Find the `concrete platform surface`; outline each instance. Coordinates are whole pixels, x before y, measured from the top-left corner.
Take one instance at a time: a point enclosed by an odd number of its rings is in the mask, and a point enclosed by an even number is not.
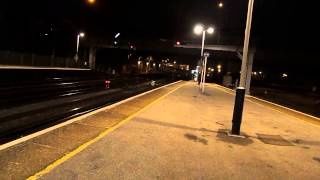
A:
[[[0,145],[0,180],[25,179],[41,171],[47,167],[52,167],[52,164],[67,156],[94,139],[99,138],[104,133],[118,126],[126,119],[147,106],[154,101],[184,84],[186,82],[176,82],[138,95],[134,97],[127,99],[117,103],[69,120],[60,124],[48,128],[27,136],[8,143]],[[54,112],[58,110],[54,109],[51,111]]]
[[[143,111],[136,115],[127,123],[121,126],[104,137],[73,156],[59,165],[43,173],[40,179],[166,179],[295,179],[320,179],[320,126],[305,121],[248,99],[245,104],[242,131],[247,138],[239,138],[229,137],[226,133],[231,126],[234,98],[233,94],[217,86],[207,86],[205,94],[201,94],[196,84],[190,81],[169,95],[154,103]],[[92,126],[101,127],[103,116],[99,116],[97,122],[89,121]]]

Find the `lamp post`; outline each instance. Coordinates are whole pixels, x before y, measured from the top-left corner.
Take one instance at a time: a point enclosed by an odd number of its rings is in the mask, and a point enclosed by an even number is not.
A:
[[[151,63],[147,62],[146,63],[146,73],[148,73],[149,64]]]
[[[205,85],[205,80],[207,73],[206,72],[207,68],[206,64],[207,66],[207,58],[209,57],[209,53],[207,52],[205,52],[204,55],[204,63],[203,72],[204,76],[202,86],[202,93],[204,93],[205,89],[204,83]]]
[[[204,49],[205,43],[206,33],[211,34],[215,33],[214,32],[214,28],[210,27],[209,27],[206,29],[203,25],[199,24],[194,27],[194,33],[198,35],[201,35],[202,33],[202,38],[201,55],[201,61],[202,65],[201,72],[200,88],[202,89],[202,92],[204,92],[205,76],[205,71],[206,63],[207,61],[203,58],[204,54]]]
[[[77,36],[77,40],[76,53],[75,58],[76,62],[78,59],[78,55],[80,42],[80,38],[83,38],[85,35],[85,33],[81,32],[80,33],[79,32]]]
[[[236,90],[236,94],[234,108],[232,123],[232,127],[231,134],[236,135],[240,135],[240,130],[242,118],[243,108],[245,96],[245,92],[247,73],[248,57],[248,53],[250,36],[252,19],[252,14],[253,10],[254,0],[249,0],[248,4],[248,8],[246,25],[245,36],[242,62],[241,69],[240,85],[238,86]]]

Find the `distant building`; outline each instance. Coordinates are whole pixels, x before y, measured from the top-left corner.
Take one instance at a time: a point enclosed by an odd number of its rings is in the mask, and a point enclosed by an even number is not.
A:
[[[189,71],[189,65],[184,64],[180,64],[179,67],[179,69]]]

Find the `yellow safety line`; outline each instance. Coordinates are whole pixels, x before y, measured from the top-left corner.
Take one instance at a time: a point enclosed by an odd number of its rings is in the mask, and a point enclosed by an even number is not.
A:
[[[258,102],[257,102],[250,100],[246,100],[248,101],[255,104],[259,105],[263,107],[266,107],[272,110],[282,114],[283,115],[288,117],[289,118],[293,118],[297,120],[302,121],[309,124],[314,126],[319,127],[320,123],[316,120],[310,120],[303,118],[299,118],[282,111],[272,107],[265,105],[261,104]]]
[[[72,123],[77,122],[87,117],[102,111],[104,111],[117,106],[142,96],[163,88],[171,86],[178,83],[183,82],[181,81],[178,81],[171,83],[142,93],[131,97],[120,101],[110,105],[108,105],[99,109],[92,111],[91,111],[82,115],[69,120],[61,123],[42,130],[23,137],[17,139],[12,141],[5,144],[1,144],[0,147],[0,151],[11,147],[18,144],[25,142],[34,138],[50,132],[54,130],[68,125]]]
[[[223,91],[229,94],[234,96],[236,94],[233,92],[229,92],[233,90],[228,89],[225,89],[219,86],[216,86],[209,84],[209,86],[213,86],[211,87],[221,90],[219,91]]]
[[[314,126],[319,127],[320,123],[315,120],[310,120],[299,118],[287,113],[280,110],[267,105],[261,104],[260,102],[256,102],[249,99],[245,99],[246,101],[259,105],[263,107],[265,107],[282,114],[290,118],[293,118],[300,121],[303,121],[309,124]],[[219,90],[227,93],[232,95],[236,95],[233,93],[227,91],[230,89],[226,90],[225,91],[225,87],[217,86],[210,84],[208,85]],[[264,103],[269,103],[270,105],[277,106],[281,108],[295,112],[297,112],[297,111],[293,109],[287,107],[283,107],[280,105],[279,105],[272,103],[271,103],[267,101],[263,100],[261,100],[266,102]],[[301,115],[303,115],[309,118],[309,116],[306,116],[305,113],[302,113],[298,112]],[[255,98],[259,100],[261,99],[254,97]],[[234,90],[229,90],[232,91]],[[253,97],[252,95],[251,97]]]
[[[106,136],[121,126],[127,123],[140,113],[142,112],[154,104],[160,101],[166,97],[180,88],[186,85],[186,83],[184,83],[184,84],[174,89],[157,99],[152,102],[137,112],[131,115],[120,122],[116,125],[100,133],[98,136],[91,140],[79,146],[79,147],[65,155],[51,164],[49,165],[44,169],[40,171],[32,176],[28,177],[27,180],[33,180],[37,179],[53,170],[55,168],[71,158],[85,149],[92,144],[98,141]]]

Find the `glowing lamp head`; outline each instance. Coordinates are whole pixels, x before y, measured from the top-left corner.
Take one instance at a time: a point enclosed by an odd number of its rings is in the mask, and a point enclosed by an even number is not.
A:
[[[210,27],[207,29],[207,31],[209,34],[213,34],[214,32],[214,28]]]
[[[84,37],[85,35],[86,34],[82,32],[80,33],[79,34],[80,37]]]
[[[200,24],[199,24],[195,26],[194,29],[194,33],[198,35],[202,34],[204,30],[204,27]]]

